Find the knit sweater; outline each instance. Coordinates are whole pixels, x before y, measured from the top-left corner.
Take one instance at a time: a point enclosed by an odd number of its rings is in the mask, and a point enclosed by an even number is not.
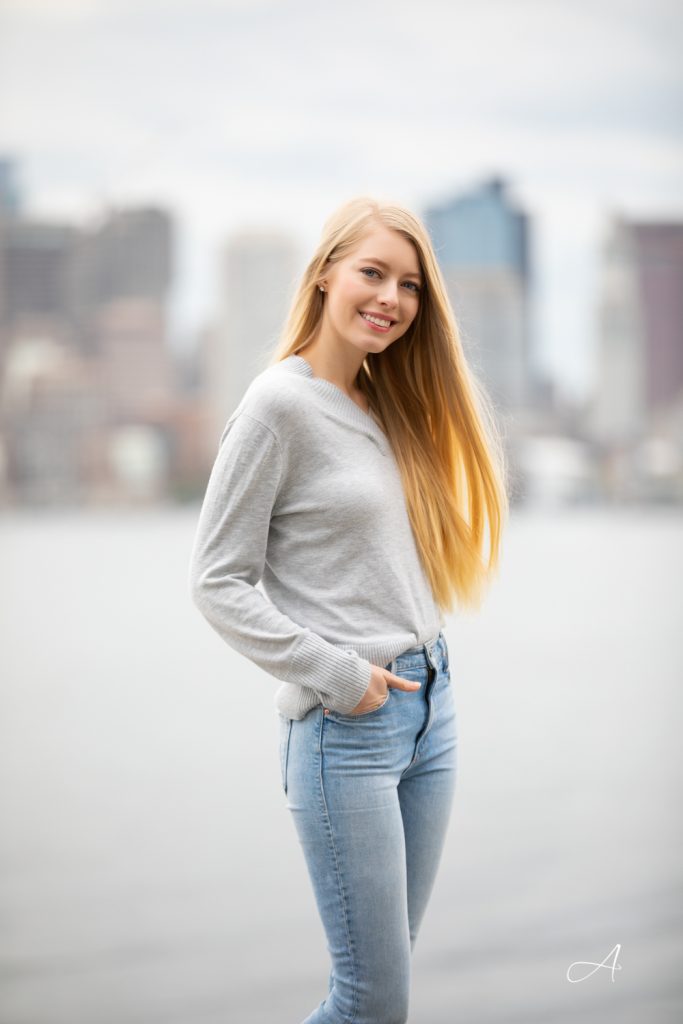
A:
[[[356,707],[369,686],[372,664],[386,666],[401,653],[436,636],[445,623],[420,561],[408,515],[399,469],[388,439],[378,422],[332,382],[315,376],[311,365],[300,355],[291,355],[256,375],[224,427],[202,505],[190,560],[189,585],[194,603],[227,644],[283,683],[273,697],[276,710],[286,718],[301,719],[317,704],[347,714]]]

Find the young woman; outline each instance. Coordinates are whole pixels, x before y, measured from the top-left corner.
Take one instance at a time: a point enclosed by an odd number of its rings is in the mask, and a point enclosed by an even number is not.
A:
[[[331,960],[328,994],[303,1024],[400,1024],[408,1019],[410,958],[434,882],[447,829],[456,779],[457,728],[444,616],[454,605],[479,607],[485,585],[497,569],[502,531],[508,510],[503,449],[487,394],[466,364],[455,321],[427,231],[416,216],[403,207],[361,197],[344,204],[326,223],[320,243],[299,283],[281,341],[226,423],[202,508],[189,570],[192,599],[228,644],[283,682],[274,696],[279,719],[281,781],[305,857]]]

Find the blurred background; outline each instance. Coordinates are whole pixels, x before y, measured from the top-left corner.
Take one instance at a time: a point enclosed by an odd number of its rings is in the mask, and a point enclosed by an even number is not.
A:
[[[300,1022],[326,994],[328,963],[324,937],[280,784],[273,680],[225,646],[191,606],[186,579],[194,527],[224,422],[276,343],[295,285],[330,211],[358,192],[403,201],[423,217],[433,238],[469,361],[493,396],[511,468],[512,514],[499,577],[481,614],[453,614],[446,629],[460,718],[460,788],[440,878],[415,956],[412,1024],[526,1024],[678,1022],[683,1015],[681,904],[680,739],[683,570],[683,8],[667,0],[512,0],[314,3],[302,0],[1,0],[0,5],[0,814],[0,1024]],[[618,965],[573,984],[566,972],[574,961],[602,962],[619,943]]]

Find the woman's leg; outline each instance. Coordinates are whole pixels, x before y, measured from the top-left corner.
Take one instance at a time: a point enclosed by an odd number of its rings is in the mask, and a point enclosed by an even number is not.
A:
[[[351,716],[315,709],[300,721],[282,720],[281,747],[284,786],[304,853],[332,959],[327,996],[303,1024],[403,1024],[407,1020],[410,977],[410,956],[433,885],[447,829],[455,784],[456,756],[455,714],[445,639],[418,654],[410,651],[389,666],[396,675],[421,681],[420,692],[391,690],[389,702],[367,715]]]
[[[413,950],[436,878],[451,815],[457,775],[457,747],[456,716],[450,684],[446,687],[442,678],[437,677],[432,698],[433,721],[428,733],[422,739],[415,760],[403,774],[398,789],[398,794],[403,821],[406,853],[408,911],[411,949]]]
[[[305,1024],[403,1024],[407,1019],[410,973],[410,939],[403,821],[397,793],[398,769],[377,755],[383,722],[382,708],[362,716],[324,715],[322,707],[293,723],[289,739],[286,779],[288,802],[305,856],[332,963],[328,996],[306,1019]]]

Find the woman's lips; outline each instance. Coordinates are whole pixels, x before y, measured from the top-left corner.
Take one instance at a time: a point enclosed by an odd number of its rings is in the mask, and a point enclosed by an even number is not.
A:
[[[361,313],[358,313],[361,317],[368,326],[375,331],[381,333],[386,333],[390,330],[393,325],[391,322],[385,327],[379,325],[370,320],[365,316]]]

